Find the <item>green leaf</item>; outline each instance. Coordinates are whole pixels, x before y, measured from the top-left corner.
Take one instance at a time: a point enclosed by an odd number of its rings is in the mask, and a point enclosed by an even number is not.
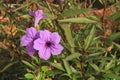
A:
[[[114,68],[114,70],[116,73],[120,71],[120,64],[118,65]]]
[[[88,56],[85,56],[86,63],[87,61],[90,62],[88,61],[94,59],[98,57],[103,53],[98,52],[98,53],[89,54]]]
[[[56,68],[60,70],[65,71],[63,67],[60,63],[55,63],[49,62],[50,64],[51,65]]]
[[[87,79],[89,80],[96,80],[94,76],[90,76],[91,77]]]
[[[56,18],[53,14],[52,16],[50,12],[46,12],[45,14],[47,17],[48,18],[52,20]]]
[[[120,32],[116,32],[118,33],[114,33],[109,36],[108,40],[112,40],[119,39],[120,37]]]
[[[33,60],[34,59],[36,62],[37,63],[39,64],[39,60],[38,57],[34,56],[31,56]]]
[[[90,65],[95,71],[100,72],[101,71],[99,67],[95,64],[91,63],[89,63]]]
[[[81,18],[71,18],[67,19],[59,20],[59,22],[64,23],[70,23],[68,22],[75,23],[97,23],[97,21],[84,17],[79,17]]]
[[[30,2],[30,3],[25,5],[23,4],[19,7],[13,10],[15,12],[28,6],[32,4],[33,2],[34,1]]]
[[[29,19],[30,17],[28,14],[26,15],[21,15],[22,18]]]
[[[66,38],[69,43],[71,47],[74,47],[74,40],[71,33],[71,30],[68,26],[68,24],[62,24],[62,29],[63,29],[65,33],[64,33],[66,37]]]
[[[93,39],[95,32],[95,27],[93,26],[90,32],[90,33],[85,40],[85,42],[84,46],[85,50],[88,48],[93,40]]]
[[[63,12],[63,13],[58,16],[62,17],[60,16],[65,17],[70,17],[71,15],[71,17],[74,16],[75,16],[81,13],[86,12],[86,9],[69,9]]]
[[[46,74],[46,76],[51,76],[55,73],[52,71],[47,71]]]
[[[38,80],[42,80],[43,73],[41,71],[38,75]]]
[[[26,75],[25,73],[25,78],[30,79],[34,79],[34,78],[33,74],[29,73],[27,73]]]
[[[62,79],[67,80],[65,79],[64,78],[64,77],[68,77],[70,76],[66,73],[64,73],[60,75],[58,79],[60,80],[64,80]]]
[[[23,63],[33,69],[36,69],[33,65],[28,62],[24,60],[22,60]]]
[[[104,0],[100,0],[98,1],[102,4],[104,4]]]
[[[115,20],[120,19],[120,11],[117,11],[115,12],[111,15],[110,15],[109,19],[111,20]]]
[[[80,56],[82,55],[79,53],[74,53],[70,55],[65,58],[66,61],[69,61],[79,57]]]
[[[80,72],[73,67],[71,65],[70,67],[73,73],[77,73],[76,74]]]
[[[46,78],[48,79],[44,79],[47,80],[53,80],[50,78]]]
[[[5,66],[1,71],[0,69],[0,72],[3,72],[13,65],[19,61],[14,61],[16,62],[11,62]]]
[[[47,71],[47,67],[46,66],[42,66],[42,68],[41,68],[43,72],[46,72]]]
[[[114,42],[113,43],[118,49],[119,51],[120,49],[120,44],[118,44]]]
[[[17,28],[17,31],[24,33],[26,33],[26,31],[22,29]]]
[[[64,58],[63,61],[63,62],[66,70],[69,75],[73,74],[72,73],[72,71],[68,62],[68,60],[67,62]]]
[[[103,74],[104,78],[111,78],[117,80],[115,79],[120,80],[120,76],[117,75],[112,73],[109,73],[104,75]]]
[[[107,64],[105,67],[105,69],[106,71],[114,67],[115,65],[114,61],[112,60],[108,63]]]
[[[47,8],[49,7],[44,7],[44,13],[47,17],[47,18],[52,20],[56,18],[56,16],[55,15],[51,15],[51,13],[49,9]],[[43,4],[43,6],[44,6],[44,5]]]

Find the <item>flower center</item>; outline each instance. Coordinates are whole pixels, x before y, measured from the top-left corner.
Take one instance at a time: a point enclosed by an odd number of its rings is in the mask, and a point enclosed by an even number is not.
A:
[[[49,41],[47,42],[46,43],[46,47],[50,47],[52,43]]]

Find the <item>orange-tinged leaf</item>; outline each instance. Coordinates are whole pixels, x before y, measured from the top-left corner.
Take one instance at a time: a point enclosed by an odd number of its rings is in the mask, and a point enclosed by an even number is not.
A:
[[[17,29],[15,25],[11,26],[10,25],[6,26],[3,28],[5,33],[9,35],[13,35],[14,37],[15,33],[16,35]]]

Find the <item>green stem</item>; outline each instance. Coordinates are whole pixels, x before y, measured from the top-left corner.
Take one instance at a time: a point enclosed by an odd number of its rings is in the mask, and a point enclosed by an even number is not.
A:
[[[82,56],[80,57],[81,59],[81,68],[83,80],[87,80],[85,76],[85,70],[84,65],[85,61],[84,63],[84,57],[86,52],[83,50],[82,52]]]
[[[54,17],[54,15],[53,10],[49,4],[47,0],[45,0],[45,1],[47,5],[49,10]]]

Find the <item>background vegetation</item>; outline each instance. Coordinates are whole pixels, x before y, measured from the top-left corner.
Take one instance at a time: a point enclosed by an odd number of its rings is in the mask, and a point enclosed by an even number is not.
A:
[[[63,3],[59,0],[0,0],[0,80],[120,80],[120,0],[65,0]],[[21,38],[25,33],[26,28],[33,26],[34,18],[29,15],[29,11],[35,11],[39,9],[43,10],[47,18],[40,21],[39,26],[40,30],[47,29],[53,32],[55,31],[59,33],[62,37],[61,44],[65,47],[61,54],[57,56],[53,56],[47,61],[40,59],[37,54],[31,57],[27,55],[25,48],[20,45]]]

